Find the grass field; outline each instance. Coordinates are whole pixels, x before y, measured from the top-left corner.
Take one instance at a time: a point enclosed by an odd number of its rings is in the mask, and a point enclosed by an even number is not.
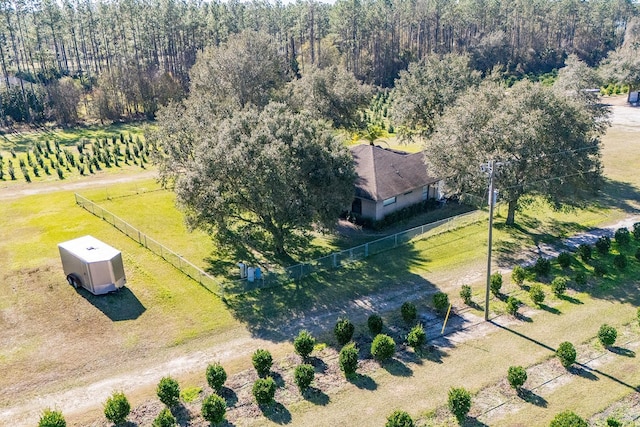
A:
[[[480,223],[404,246],[334,272],[316,274],[299,283],[230,298],[227,305],[104,222],[74,205],[72,192],[62,191],[0,202],[0,218],[11,227],[0,227],[0,326],[0,363],[5,374],[0,381],[0,409],[35,399],[39,396],[97,382],[117,374],[145,371],[149,365],[245,336],[249,353],[253,337],[271,343],[280,357],[292,350],[288,343],[301,323],[320,332],[321,339],[333,347],[330,330],[338,315],[349,315],[361,330],[369,312],[380,310],[390,325],[398,315],[382,303],[382,296],[415,300],[422,312],[428,311],[432,291],[444,290],[459,307],[458,294],[461,284],[472,284],[475,302],[483,303],[483,267],[486,255],[486,224]],[[635,263],[622,277],[613,270],[601,281],[591,280],[585,288],[573,288],[565,300],[548,295],[545,307],[534,307],[525,291],[505,280],[504,292],[512,292],[528,303],[523,320],[505,320],[496,330],[445,348],[439,357],[399,359],[390,369],[371,367],[366,384],[339,382],[328,388],[324,405],[293,396],[285,400],[289,419],[263,416],[259,411],[246,418],[233,418],[234,425],[319,425],[384,425],[384,418],[395,408],[407,409],[423,425],[452,425],[443,410],[448,386],[464,386],[478,395],[503,381],[508,365],[519,364],[531,369],[549,360],[560,341],[569,340],[589,352],[602,351],[592,341],[603,319],[620,328],[627,324],[631,338],[640,333],[633,321],[638,303],[640,271]],[[538,204],[517,215],[518,228],[507,228],[503,226],[505,209],[498,208],[494,238],[496,268],[510,268],[522,259],[522,250],[637,213],[640,183],[636,168],[640,161],[637,130],[614,127],[605,138],[603,157],[608,183],[589,209],[556,212]],[[484,420],[478,411],[469,425],[529,425],[522,420],[535,420],[534,425],[546,425],[556,412],[569,407],[588,417],[630,394],[640,383],[634,357],[616,356],[589,375],[572,375],[552,389],[538,392],[545,405],[521,404],[516,411]],[[100,187],[82,192],[193,261],[204,263],[216,250],[207,236],[199,232],[188,234],[170,194],[157,190],[150,181],[119,187]],[[128,284],[126,292],[97,298],[67,286],[60,268],[56,243],[89,233],[118,247],[124,253]],[[100,418],[99,401],[90,415],[75,415],[76,425],[105,425],[85,421]],[[135,403],[153,397],[152,386],[136,395]],[[504,302],[494,297],[491,308],[496,312],[504,311]],[[250,366],[245,354],[242,364],[234,365],[237,373]],[[326,247],[342,247],[348,242],[331,242]],[[475,400],[474,411],[489,403]],[[335,359],[328,358],[328,370],[335,369]],[[590,269],[576,263],[573,269]],[[470,312],[481,315],[477,307]],[[361,305],[348,304],[356,299]]]
[[[97,371],[114,372],[139,364],[147,357],[169,351],[196,338],[236,335],[242,335],[243,328],[226,309],[220,300],[104,222],[76,206],[71,192],[57,192],[0,203],[0,215],[11,227],[0,227],[0,263],[1,279],[0,306],[2,330],[0,334],[0,361],[4,374],[0,380],[0,406],[14,404],[44,392],[62,389],[85,381]],[[123,250],[128,284],[125,291],[99,298],[65,285],[56,244],[85,234],[90,234]]]

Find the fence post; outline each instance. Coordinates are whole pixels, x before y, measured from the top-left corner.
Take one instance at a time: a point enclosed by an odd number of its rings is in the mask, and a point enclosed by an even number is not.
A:
[[[353,260],[353,248],[349,249],[349,254],[350,260]]]
[[[369,244],[367,243],[365,243],[365,258],[369,256]]]
[[[397,247],[398,243],[398,236],[397,232],[394,236],[394,247]]]
[[[337,253],[334,252],[333,255],[333,268],[337,268]]]

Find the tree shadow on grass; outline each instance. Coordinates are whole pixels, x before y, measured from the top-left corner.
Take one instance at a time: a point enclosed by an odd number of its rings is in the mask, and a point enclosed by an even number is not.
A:
[[[616,346],[613,346],[608,348],[608,350],[618,355],[627,357],[631,358],[635,358],[636,357],[636,353],[632,350]]]
[[[278,402],[274,402],[268,405],[261,405],[259,406],[264,416],[274,423],[281,424],[287,424],[291,423],[292,418],[289,410],[285,406]]]
[[[413,376],[413,370],[405,364],[396,358],[393,358],[383,363],[382,367],[393,376],[408,377]]]
[[[464,420],[460,425],[464,427],[488,427],[490,426],[482,422],[475,417],[467,416]]]
[[[559,295],[559,299],[569,302],[573,304],[580,305],[584,304],[583,302],[576,298],[564,294],[560,296]]]
[[[556,308],[549,306],[546,304],[539,304],[539,308],[549,313],[553,314],[558,315],[562,314],[562,312]]]
[[[303,393],[303,397],[308,401],[316,405],[322,406],[326,406],[330,401],[330,397],[321,390],[315,387],[310,387]]]
[[[604,178],[604,182],[603,189],[598,194],[601,204],[605,206],[614,207],[622,210],[627,213],[638,214],[638,207],[628,202],[640,200],[640,190],[635,186],[625,182]]]
[[[475,310],[482,310],[484,309],[481,305],[474,301],[470,301],[467,305],[469,307]]]
[[[573,375],[577,375],[583,378],[595,381],[599,380],[598,376],[591,372],[591,370],[582,366],[570,366],[570,367],[566,369]]]
[[[377,384],[370,376],[358,373],[357,373],[347,379],[350,383],[354,385],[360,389],[368,390],[369,391],[373,391],[377,389]]]
[[[220,391],[220,396],[226,401],[227,407],[235,407],[238,401],[238,397],[236,393],[233,389],[226,387],[223,386]]]
[[[338,317],[347,316],[355,323],[365,323],[368,316],[382,308],[365,304],[354,304],[352,300],[359,299],[363,300],[392,293],[399,295],[406,293],[408,298],[415,296],[416,292],[424,293],[435,292],[438,287],[418,275],[409,272],[414,265],[422,265],[428,260],[425,254],[418,252],[411,243],[392,250],[387,251],[358,262],[345,265],[338,269],[318,271],[296,281],[286,279],[282,282],[275,282],[270,286],[237,295],[227,295],[226,302],[231,311],[238,320],[246,324],[253,336],[274,341],[290,340],[292,335],[308,322],[312,322],[312,333],[332,330]]]
[[[186,407],[183,403],[179,403],[170,409],[172,414],[176,419],[179,426],[188,426],[191,420],[191,415]]]
[[[328,367],[326,363],[320,358],[316,357],[310,357],[308,360],[309,364],[313,366],[316,373],[325,373]]]
[[[546,399],[530,390],[526,389],[521,389],[518,394],[522,399],[528,403],[532,404],[539,407],[546,408],[548,404]]]
[[[523,321],[521,322],[532,323],[533,321],[534,320],[530,317],[523,314],[519,312],[517,312],[514,317],[518,320]]]
[[[286,385],[284,380],[281,374],[277,372],[271,371],[269,375],[275,382],[276,386],[279,388],[284,388]]]
[[[430,345],[420,351],[419,356],[424,360],[428,360],[439,364],[443,363],[443,358],[447,356],[446,352],[442,351],[439,347]]]

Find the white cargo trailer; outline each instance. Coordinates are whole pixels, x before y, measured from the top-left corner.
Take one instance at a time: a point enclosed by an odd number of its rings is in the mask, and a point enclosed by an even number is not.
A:
[[[76,288],[82,287],[96,295],[104,294],[115,291],[124,286],[126,281],[121,252],[91,236],[85,236],[58,244],[59,250],[64,272],[69,283]]]

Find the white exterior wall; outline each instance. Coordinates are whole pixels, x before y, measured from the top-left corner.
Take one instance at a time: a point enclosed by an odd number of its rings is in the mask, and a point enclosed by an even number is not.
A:
[[[378,202],[376,206],[376,220],[381,220],[387,215],[408,206],[410,206],[421,202],[423,199],[422,187],[418,187],[409,192],[396,196],[396,202],[388,205],[384,207],[384,201]]]
[[[439,182],[431,184],[427,186],[414,188],[411,192],[407,192],[396,196],[396,201],[384,207],[384,201],[375,202],[368,199],[361,199],[362,213],[362,217],[375,219],[377,221],[381,220],[387,215],[408,206],[414,205],[428,199],[439,199],[441,196],[439,188],[441,180]]]

